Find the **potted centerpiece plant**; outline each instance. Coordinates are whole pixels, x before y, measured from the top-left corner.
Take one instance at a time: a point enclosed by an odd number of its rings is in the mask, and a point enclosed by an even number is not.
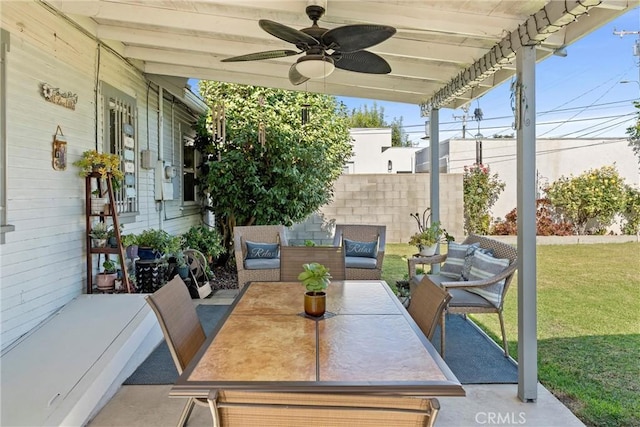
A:
[[[305,313],[310,316],[317,317],[323,316],[326,310],[326,293],[324,292],[330,283],[331,276],[329,270],[323,265],[315,262],[303,264],[303,271],[298,275],[298,279],[305,286],[306,290],[304,298],[304,305]]]
[[[103,272],[98,273],[96,282],[98,290],[103,291],[113,291],[115,287],[115,283],[117,276],[116,263],[110,259],[106,259],[103,263]]]
[[[454,240],[454,237],[449,234],[441,225],[442,224],[438,221],[431,222],[431,217],[430,208],[426,208],[420,217],[419,213],[411,213],[410,216],[414,218],[418,225],[418,232],[410,237],[409,244],[417,247],[421,256],[431,256],[436,253],[438,244],[442,241],[450,242]]]

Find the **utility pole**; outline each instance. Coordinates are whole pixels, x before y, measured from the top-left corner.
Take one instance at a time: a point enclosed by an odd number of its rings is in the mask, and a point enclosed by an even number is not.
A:
[[[460,108],[462,109],[464,114],[460,116],[453,115],[454,120],[462,119],[462,139],[465,139],[466,133],[466,127],[467,121],[470,117],[468,114],[469,108],[468,104],[464,106]]]
[[[640,82],[640,31],[628,31],[624,30],[618,31],[614,28],[613,34],[616,35],[620,36],[621,38],[627,35],[637,35],[638,37],[634,45],[633,50],[633,55],[637,57],[638,57],[638,70],[639,74],[638,76]]]

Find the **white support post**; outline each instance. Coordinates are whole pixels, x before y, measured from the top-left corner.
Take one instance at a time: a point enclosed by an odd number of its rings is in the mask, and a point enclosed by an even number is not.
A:
[[[536,186],[535,79],[535,47],[525,46],[517,50],[516,59],[517,87],[516,92],[517,164],[517,215],[518,289],[518,397],[523,401],[535,401],[537,396],[537,306],[536,247]]]
[[[431,218],[431,222],[440,221],[440,197],[439,188],[440,184],[439,177],[439,109],[431,109],[430,114],[430,188],[430,196]],[[441,268],[438,264],[434,264],[430,266],[432,274],[437,274]],[[436,253],[440,253],[440,249],[438,245]]]

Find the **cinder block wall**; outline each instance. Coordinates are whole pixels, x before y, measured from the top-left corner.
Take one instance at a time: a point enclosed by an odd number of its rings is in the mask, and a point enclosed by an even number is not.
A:
[[[430,195],[429,186],[430,174],[426,173],[416,174],[344,174],[334,184],[334,200],[304,222],[293,226],[288,231],[289,243],[294,245],[303,244],[305,240],[312,240],[318,244],[331,244],[336,223],[347,224],[379,224],[386,225],[388,243],[406,243],[411,235],[417,231],[417,225],[414,219],[409,216],[411,212],[421,212],[430,205]],[[440,218],[443,225],[459,241],[463,241],[463,185],[462,174],[440,174]]]

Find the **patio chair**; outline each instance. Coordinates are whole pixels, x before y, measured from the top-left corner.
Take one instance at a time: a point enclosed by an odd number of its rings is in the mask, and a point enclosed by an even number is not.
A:
[[[302,265],[308,263],[317,262],[328,268],[333,280],[345,280],[346,276],[345,267],[345,259],[342,247],[318,247],[296,246],[281,247],[281,260],[280,281],[298,281],[297,277],[303,270]]]
[[[205,340],[206,336],[199,320],[192,300],[186,285],[179,276],[175,276],[172,280],[152,294],[145,298],[156,315],[173,360],[179,374],[181,374]],[[178,425],[180,427],[185,426],[196,403],[203,406],[208,406],[207,399],[199,399],[189,398],[182,412]]]
[[[287,245],[287,241],[285,233],[285,227],[281,225],[269,225],[265,226],[236,226],[233,231],[234,235],[234,251],[238,275],[238,285],[241,290],[248,282],[257,281],[280,281],[280,259],[278,255],[272,257],[269,255],[261,256],[270,251],[257,251],[258,257],[254,259],[247,249],[247,242],[262,244],[278,244],[279,248]]]
[[[505,357],[508,357],[508,347],[503,318],[503,306],[506,294],[517,267],[517,251],[515,247],[487,237],[472,234],[465,239],[462,245],[474,245],[492,253],[494,259],[506,260],[500,271],[492,275],[486,274],[482,277],[475,277],[469,280],[451,278],[452,274],[446,275],[447,268],[443,265],[439,274],[417,275],[416,270],[417,264],[447,263],[447,259],[452,258],[449,265],[463,267],[465,259],[464,254],[459,258],[454,259],[449,254],[425,258],[415,257],[408,260],[410,283],[410,294],[414,294],[416,290],[425,279],[448,290],[452,297],[442,314],[441,329],[441,355],[445,356],[445,336],[446,326],[445,321],[446,313],[463,314],[488,313],[494,313],[498,315],[501,329],[504,353]],[[449,253],[453,253],[450,246]]]
[[[337,224],[334,237],[333,246],[341,246],[345,247],[345,254],[346,280],[380,280],[384,256],[386,235],[386,226],[382,225],[342,224]],[[366,244],[376,242],[373,253],[364,254],[351,251],[351,248],[357,248],[363,244],[366,248]]]
[[[418,325],[427,338],[431,341],[435,332],[437,324],[441,322],[441,316],[451,298],[451,294],[441,287],[436,285],[429,280],[423,278],[419,286],[417,286],[414,293],[411,297],[410,303],[408,311],[411,316]]]
[[[372,427],[433,426],[439,410],[439,401],[434,398],[422,398],[405,396],[336,394],[250,392],[212,390],[208,399],[213,418],[213,427],[271,427],[294,426],[319,427],[354,427],[361,426]]]

